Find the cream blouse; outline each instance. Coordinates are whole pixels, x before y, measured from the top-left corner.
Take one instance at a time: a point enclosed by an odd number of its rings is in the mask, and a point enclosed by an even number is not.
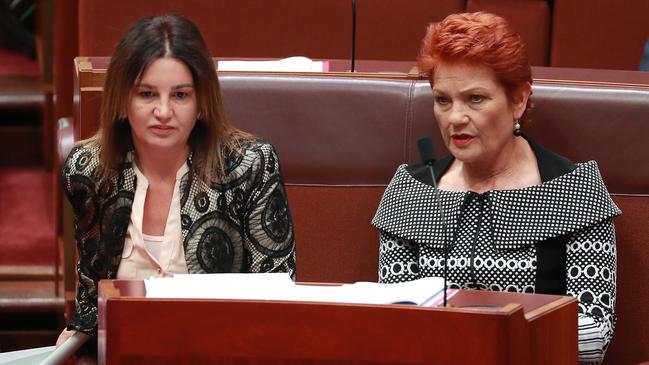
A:
[[[180,193],[179,186],[181,179],[188,171],[188,166],[185,162],[177,172],[172,198],[163,236],[156,237],[142,234],[142,225],[145,200],[149,184],[146,178],[134,163],[133,166],[137,179],[136,187],[129,224],[126,235],[121,259],[117,274],[117,279],[143,279],[153,276],[163,276],[171,274],[182,274],[188,272],[183,249],[180,215]],[[152,245],[158,245],[158,249],[146,248]]]

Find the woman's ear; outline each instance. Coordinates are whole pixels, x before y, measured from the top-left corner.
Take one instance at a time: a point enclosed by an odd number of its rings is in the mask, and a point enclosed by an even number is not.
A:
[[[531,85],[529,82],[525,82],[522,86],[517,89],[514,95],[513,105],[514,109],[514,113],[515,119],[520,119],[524,113],[527,107],[527,103],[532,91]]]

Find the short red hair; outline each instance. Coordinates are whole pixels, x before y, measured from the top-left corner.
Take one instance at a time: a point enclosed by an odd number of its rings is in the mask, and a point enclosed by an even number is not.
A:
[[[504,18],[496,15],[484,12],[451,14],[439,23],[433,23],[428,26],[427,32],[422,42],[422,46],[418,60],[418,67],[421,74],[429,78],[432,86],[436,66],[440,63],[467,62],[480,64],[488,67],[493,70],[504,89],[510,102],[514,99],[514,94],[527,83],[532,84],[531,67],[529,62],[525,44],[519,34],[515,32]],[[526,110],[531,109],[531,102],[528,97]]]

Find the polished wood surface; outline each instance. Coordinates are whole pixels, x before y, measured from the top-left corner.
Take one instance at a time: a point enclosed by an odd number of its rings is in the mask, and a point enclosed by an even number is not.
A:
[[[473,291],[459,293],[450,303],[456,307],[449,308],[427,308],[404,305],[354,305],[338,303],[320,303],[264,301],[168,299],[146,299],[143,281],[102,281],[100,285],[99,360],[104,364],[204,363],[253,364],[469,364],[575,364],[577,357],[576,299],[569,297]],[[544,310],[530,319],[526,315],[540,308]],[[484,303],[491,308],[476,308]]]

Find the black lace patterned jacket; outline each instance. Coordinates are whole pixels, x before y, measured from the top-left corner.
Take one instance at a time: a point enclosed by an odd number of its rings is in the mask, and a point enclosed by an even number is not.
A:
[[[287,272],[295,278],[294,233],[278,159],[272,145],[254,142],[246,146],[244,154],[231,154],[226,163],[226,177],[218,181],[214,181],[209,185],[192,175],[191,156],[188,161],[190,169],[180,182],[181,206],[181,225],[186,262],[189,273],[250,272]],[[99,280],[116,278],[121,258],[137,181],[132,165],[133,153],[129,154],[126,162],[120,167],[118,176],[107,188],[99,189],[93,174],[99,163],[97,146],[81,145],[71,151],[62,169],[63,188],[73,208],[79,260],[77,264],[78,283],[75,313],[67,328],[93,334],[97,329],[97,285]]]

